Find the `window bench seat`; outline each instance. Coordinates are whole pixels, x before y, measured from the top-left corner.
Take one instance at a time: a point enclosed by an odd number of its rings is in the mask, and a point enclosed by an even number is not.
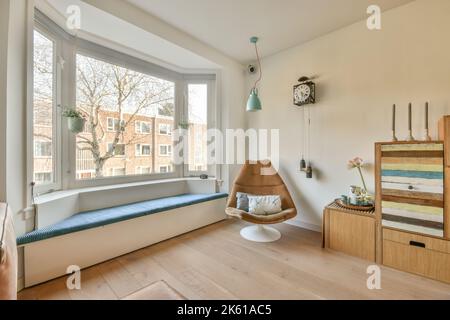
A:
[[[20,246],[34,242],[43,240],[75,232],[103,226],[110,224],[132,219],[153,214],[217,199],[225,198],[229,195],[225,193],[217,193],[215,194],[187,194],[157,199],[141,202],[109,208],[95,210],[79,213],[60,222],[55,224],[32,232],[24,235],[17,238],[17,245]]]
[[[117,206],[109,208],[81,212],[52,225],[34,231],[17,238],[17,245],[24,247],[25,271],[25,288],[66,274],[68,267],[73,265],[84,268],[145,247],[150,245],[222,220],[226,218],[224,212],[227,193],[199,194],[189,193]]]

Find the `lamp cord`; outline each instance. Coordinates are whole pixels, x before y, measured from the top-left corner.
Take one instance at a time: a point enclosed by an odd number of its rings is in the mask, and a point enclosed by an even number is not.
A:
[[[258,63],[259,71],[260,75],[258,79],[255,83],[254,88],[256,89],[258,83],[261,81],[262,77],[262,73],[261,62],[258,49],[257,44],[258,43],[253,44],[255,45],[255,49]]]

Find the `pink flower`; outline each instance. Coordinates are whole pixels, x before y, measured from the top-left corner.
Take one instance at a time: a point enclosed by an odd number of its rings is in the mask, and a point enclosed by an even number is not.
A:
[[[357,168],[361,168],[363,166],[364,162],[362,158],[358,157],[356,157],[348,162],[349,167],[350,169]]]

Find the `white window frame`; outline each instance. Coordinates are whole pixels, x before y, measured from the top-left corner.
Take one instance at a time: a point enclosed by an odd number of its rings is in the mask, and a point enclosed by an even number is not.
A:
[[[152,145],[150,144],[142,144],[140,143],[135,145],[135,156],[138,157],[151,157],[152,155]],[[144,146],[148,146],[150,150],[150,154],[143,154],[143,152],[142,151]],[[139,146],[139,153],[137,150]]]
[[[125,175],[117,175],[119,176],[114,175],[114,172],[118,170],[124,170],[126,176],[126,167],[112,167],[108,169],[111,170],[112,175],[110,176],[113,177],[122,177]]]
[[[27,180],[29,186],[35,180],[34,173],[34,157],[35,153],[33,125],[34,126],[34,66],[34,31],[38,32],[48,39],[53,42],[53,95],[52,128],[52,149],[53,181],[50,183],[34,186],[34,196],[62,189],[62,167],[61,163],[62,155],[61,136],[59,133],[61,129],[61,120],[58,108],[62,101],[62,89],[61,85],[62,69],[57,57],[62,56],[63,46],[63,41],[59,38],[57,33],[46,25],[35,19],[33,24],[29,26],[28,31],[29,35],[28,38],[27,69],[28,73],[27,82],[27,94],[28,96],[27,103]],[[28,199],[32,199],[31,188],[28,195]]]
[[[118,126],[120,127],[120,120],[119,118],[111,117],[107,117],[106,123],[107,131],[108,132],[115,132],[120,128],[116,127]],[[110,125],[110,120],[114,121],[113,122],[113,126],[111,128]]]
[[[116,149],[115,151],[117,151],[117,147],[120,145],[124,146],[123,147],[123,154],[115,154],[115,152],[114,152],[113,157],[116,158],[122,158],[126,157],[126,145],[123,143],[117,143],[116,145]],[[109,151],[112,146],[115,143],[107,143],[107,151]]]
[[[152,63],[133,56],[135,53],[119,45],[121,52],[109,48],[96,43],[105,43],[105,39],[97,39],[93,37],[88,41],[70,35],[39,11],[35,9],[34,13],[36,22],[34,27],[57,43],[55,55],[62,56],[65,62],[63,73],[58,63],[56,65],[55,90],[57,94],[57,105],[76,105],[76,55],[80,54],[147,74],[165,80],[173,82],[175,86],[174,102],[175,107],[174,126],[170,128],[171,133],[177,128],[177,124],[183,120],[186,109],[186,84],[193,80],[211,83],[215,94],[215,85],[221,75],[220,71],[211,70],[206,74],[184,74]],[[35,188],[35,194],[59,190],[66,190],[76,188],[92,187],[180,177],[190,176],[185,165],[172,165],[172,172],[165,174],[154,172],[148,175],[98,178],[90,180],[76,180],[76,144],[75,135],[71,134],[68,130],[66,121],[62,121],[55,105],[54,143],[56,149],[53,156],[55,183],[44,188]],[[27,153],[29,158],[27,168],[28,181],[33,181],[33,173],[32,164],[34,152],[34,145],[29,141],[32,141],[32,118],[33,104],[32,95],[28,94],[28,131]],[[28,58],[29,74],[32,74],[32,50]],[[215,128],[215,123],[221,123],[215,119],[207,125]],[[156,130],[155,126],[151,124],[151,134],[157,134]],[[33,26],[27,30],[31,35],[34,31]],[[32,85],[28,85],[28,93],[33,90]],[[216,101],[212,105],[215,109]],[[28,37],[30,44],[32,38]],[[152,146],[152,153],[155,153]]]
[[[173,129],[171,125],[166,123],[159,123],[158,128],[158,134],[162,136],[172,136],[172,129]],[[161,128],[162,126],[166,126],[167,128],[167,133],[161,133]]]
[[[166,173],[170,173],[171,171],[172,165],[159,165],[158,171],[161,173],[161,168],[166,168],[167,172],[166,170]],[[163,174],[165,174],[164,172]]]
[[[143,175],[142,170],[142,169],[146,168],[144,169],[148,169],[150,175],[151,171],[151,167],[149,166],[137,166],[135,169],[135,174],[138,175]]]
[[[169,144],[159,144],[159,156],[162,157],[171,157],[173,154],[173,146]],[[161,147],[166,147],[167,153],[165,154],[161,152]],[[169,149],[170,147],[170,151],[169,153]]]
[[[151,129],[151,123],[147,121],[136,120],[135,123],[135,133],[137,134],[146,135],[150,135],[152,130]],[[148,126],[149,130],[149,132],[143,132],[142,127],[143,124],[146,124]]]
[[[189,85],[203,84],[207,86],[207,129],[216,128],[217,119],[216,100],[216,79],[208,79],[206,80],[201,77],[196,76],[186,77],[184,89],[185,100],[183,112],[183,116],[184,122],[188,123],[189,105],[188,106],[189,98],[189,91],[188,89]],[[207,170],[203,171],[195,171],[189,170],[189,165],[185,163],[184,168],[184,175],[188,177],[198,177],[201,175],[206,174],[210,177],[215,177],[217,174],[217,165],[207,164]],[[186,151],[191,153],[191,150]]]

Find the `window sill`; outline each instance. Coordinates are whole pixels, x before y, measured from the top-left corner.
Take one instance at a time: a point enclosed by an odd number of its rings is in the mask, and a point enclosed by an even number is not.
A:
[[[72,216],[77,213],[82,212],[118,206],[145,201],[190,193],[193,194],[213,194],[217,192],[217,185],[215,177],[205,180],[198,178],[185,177],[187,178],[178,178],[140,182],[126,183],[122,184],[90,187],[79,189],[74,189],[59,191],[39,196],[35,198],[36,212],[36,217],[35,224],[38,229],[46,227]]]
[[[114,191],[122,189],[126,189],[136,187],[142,187],[156,185],[160,185],[169,183],[180,182],[193,181],[208,182],[215,182],[216,178],[212,177],[207,179],[201,179],[198,177],[186,177],[182,178],[165,179],[139,182],[118,184],[102,186],[91,187],[71,189],[59,191],[52,192],[47,194],[40,195],[35,198],[35,204],[40,205],[57,200],[76,195],[83,194],[91,193],[101,191]]]

